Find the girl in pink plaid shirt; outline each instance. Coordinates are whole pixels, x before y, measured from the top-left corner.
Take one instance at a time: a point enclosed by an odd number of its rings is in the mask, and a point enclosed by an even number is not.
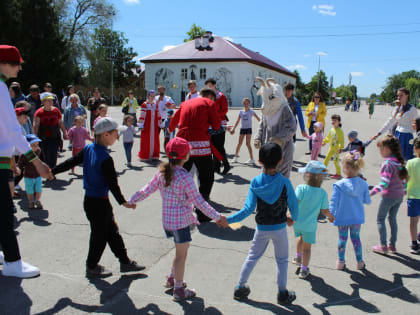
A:
[[[189,159],[190,144],[184,139],[179,137],[175,137],[166,144],[166,153],[169,158],[169,162],[162,164],[158,172],[149,183],[131,197],[129,203],[136,203],[147,198],[151,194],[159,189],[162,197],[162,219],[165,232],[168,238],[173,236],[175,244],[176,252],[171,271],[164,286],[168,288],[174,288],[173,295],[173,300],[178,301],[187,298],[195,297],[196,293],[194,289],[186,289],[186,284],[183,280],[184,276],[186,257],[191,239],[190,224],[200,224],[192,212],[194,206],[201,210],[209,217],[220,223],[225,221],[226,217],[221,215],[205,201],[197,189],[190,173],[181,166]]]

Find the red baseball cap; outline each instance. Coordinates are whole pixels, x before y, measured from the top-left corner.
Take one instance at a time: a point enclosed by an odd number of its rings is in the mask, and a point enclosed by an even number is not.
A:
[[[15,110],[16,116],[25,115],[29,115],[29,111],[26,111],[24,107],[18,107],[20,108],[15,108]]]
[[[22,63],[24,62],[18,49],[14,46],[4,45],[0,45],[0,62],[18,62]]]
[[[192,148],[188,142],[188,141],[183,138],[179,137],[175,137],[168,142],[165,148],[167,156],[171,159],[176,159],[181,160],[185,159],[188,154]]]

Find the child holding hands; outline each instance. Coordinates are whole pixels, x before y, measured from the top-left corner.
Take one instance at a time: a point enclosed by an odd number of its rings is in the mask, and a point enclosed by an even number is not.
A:
[[[314,131],[309,137],[307,134],[306,138],[312,140],[311,159],[313,161],[317,161],[318,157],[321,152],[322,145],[323,141],[323,134],[322,134],[324,126],[321,122],[317,122],[313,124],[314,130]]]
[[[219,224],[226,225],[226,218],[219,213],[208,204],[197,190],[192,177],[190,173],[182,167],[189,158],[189,154],[191,147],[185,139],[179,137],[175,137],[169,141],[166,147],[166,151],[169,161],[160,165],[159,170],[150,182],[131,197],[130,203],[134,204],[145,199],[159,188],[162,199],[162,215],[163,227],[168,238],[173,237],[175,244],[176,252],[170,273],[164,286],[168,288],[174,288],[173,295],[173,301],[179,301],[188,298],[193,298],[196,294],[194,289],[187,289],[183,280],[184,276],[185,266],[189,245],[191,241],[190,224],[200,224],[193,214],[193,206],[197,207],[209,217],[215,220],[220,221]]]
[[[72,145],[72,156],[74,156],[82,150],[83,150],[87,140],[93,141],[94,139],[90,136],[88,131],[84,126],[84,118],[81,116],[76,116],[74,119],[74,126],[69,129],[68,134],[69,140],[71,141]],[[74,169],[73,167],[70,174],[74,175]]]
[[[360,170],[365,165],[360,152],[356,151],[352,151],[344,156],[342,160],[343,170],[346,177],[333,185],[333,190],[330,202],[330,210],[335,219],[333,225],[338,227],[339,238],[338,243],[338,259],[336,267],[339,271],[345,269],[345,251],[348,238],[348,231],[350,231],[350,236],[356,256],[357,264],[357,269],[361,270],[365,268],[365,264],[362,255],[362,247],[360,239],[360,233],[361,225],[365,222],[364,204],[370,204],[371,200],[369,194],[369,188],[366,181],[359,177]]]

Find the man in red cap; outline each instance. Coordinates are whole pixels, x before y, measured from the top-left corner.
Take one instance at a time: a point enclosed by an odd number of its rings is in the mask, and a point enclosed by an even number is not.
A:
[[[178,131],[177,136],[186,139],[192,147],[189,160],[184,164],[184,168],[190,171],[194,163],[198,172],[199,186],[199,190],[204,199],[208,202],[214,180],[214,173],[210,140],[210,136],[208,130],[210,126],[215,130],[219,130],[221,121],[215,108],[216,93],[210,89],[205,88],[200,91],[200,97],[189,100],[182,103],[171,120],[169,127],[170,132],[174,131],[178,125]],[[204,215],[200,210],[196,209],[197,217],[200,222],[210,221],[211,219]]]
[[[29,161],[33,163],[41,176],[52,179],[52,175],[47,165],[40,161],[30,146],[22,132],[15,113],[5,81],[11,78],[17,77],[18,73],[21,69],[21,64],[23,60],[18,49],[14,46],[0,45],[0,117],[2,117],[2,122],[0,125],[0,229],[0,242],[3,252],[0,251],[0,264],[3,264],[2,272],[3,276],[12,276],[22,278],[28,278],[37,276],[41,273],[38,268],[22,261],[14,229],[13,203],[8,182],[8,173],[10,169],[12,155],[15,149],[26,156]]]

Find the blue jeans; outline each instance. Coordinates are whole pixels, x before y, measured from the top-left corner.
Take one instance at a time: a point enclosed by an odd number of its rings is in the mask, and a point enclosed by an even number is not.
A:
[[[395,246],[397,238],[398,226],[396,217],[400,206],[404,198],[390,198],[382,196],[380,202],[377,217],[377,224],[380,238],[380,242],[382,246],[387,246],[387,234],[385,220],[388,215],[389,226],[390,224],[391,235],[389,245]]]
[[[285,291],[287,283],[288,261],[288,240],[286,227],[280,230],[266,231],[256,230],[254,236],[250,250],[241,270],[239,282],[239,286],[244,286],[248,280],[251,273],[258,261],[264,253],[271,239],[273,241],[276,263],[277,261],[277,284],[280,291]]]
[[[123,142],[123,145],[125,150],[126,158],[128,163],[131,163],[131,153],[133,145],[133,142]]]

